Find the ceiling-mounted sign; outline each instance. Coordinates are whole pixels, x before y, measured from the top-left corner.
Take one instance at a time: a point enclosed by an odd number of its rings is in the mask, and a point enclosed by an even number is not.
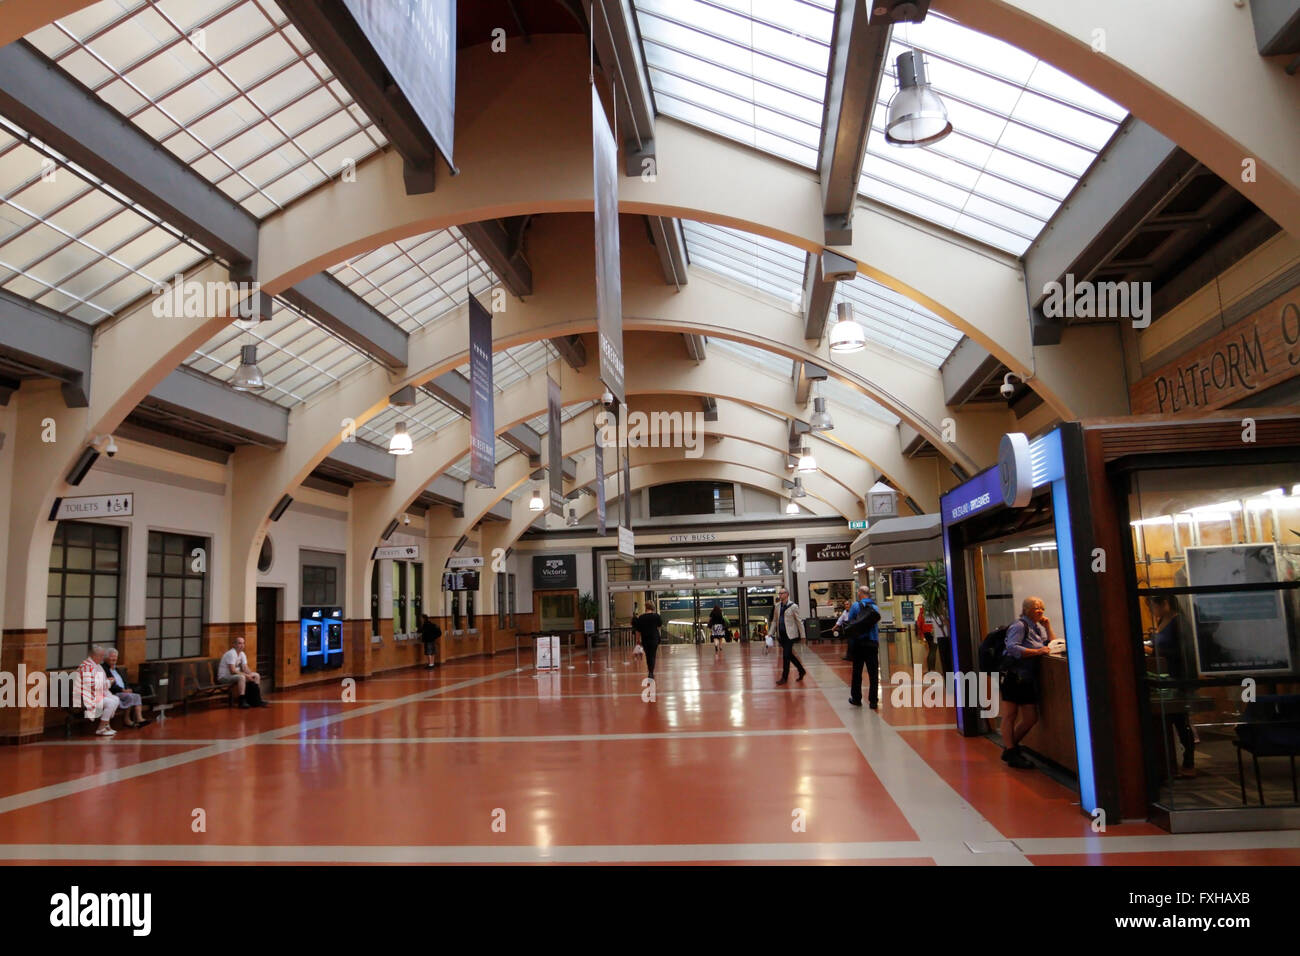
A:
[[[857,520],[852,520],[847,523],[850,530],[866,530],[868,527],[868,522],[864,519]]]
[[[448,559],[445,566],[452,569],[475,568],[483,568],[485,559],[481,556],[468,556],[466,557],[453,557]]]
[[[561,408],[562,404],[560,384],[548,375],[547,380],[547,413],[548,427],[547,444],[548,450],[547,465],[550,505],[550,513],[561,517],[565,515],[565,499],[563,491],[563,465]]]
[[[617,149],[596,85],[591,86],[593,129],[595,252],[597,303],[597,326],[600,378],[620,405],[625,404],[621,272],[618,205],[618,172]]]
[[[1292,378],[1300,368],[1300,288],[1293,288],[1265,306],[1137,382],[1130,388],[1130,405],[1132,414],[1193,412],[1223,408],[1253,393]]]
[[[621,526],[618,528],[618,553],[623,557],[630,559],[635,559],[635,550],[634,535],[631,529]]]
[[[1002,502],[1006,507],[1021,508],[1028,504],[1034,492],[1034,477],[1028,437],[1022,433],[1005,433],[1000,442],[997,470]]]
[[[811,562],[822,561],[847,561],[850,557],[850,542],[813,543],[807,547],[807,560]]]
[[[596,476],[597,522],[598,534],[603,537],[607,532],[606,523],[607,509],[603,447],[600,434],[600,424],[595,424],[596,440],[594,446],[594,472]]]
[[[453,153],[456,77],[456,0],[344,0],[345,6],[368,40],[395,84],[399,88],[453,170]]]
[[[576,554],[566,554],[564,555],[533,555],[533,589],[572,588],[577,586]]]
[[[133,493],[122,494],[61,498],[56,499],[50,513],[49,520],[67,520],[133,516]]]
[[[372,553],[372,560],[383,560],[387,559],[398,560],[418,560],[420,555],[420,545],[406,545],[404,546],[392,546],[376,547]]]
[[[492,345],[492,316],[471,294],[469,301],[470,387],[471,478],[483,487],[495,487],[494,375]]]

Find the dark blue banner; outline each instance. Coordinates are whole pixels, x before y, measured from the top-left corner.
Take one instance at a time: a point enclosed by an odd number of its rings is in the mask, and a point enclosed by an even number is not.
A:
[[[594,84],[592,90],[594,172],[594,200],[598,347],[600,355],[600,378],[620,405],[625,404],[620,249],[618,206],[618,175],[617,148],[597,90]]]
[[[606,498],[604,458],[602,440],[602,431],[598,418],[595,428],[594,463],[594,470],[596,482],[597,518],[598,534],[603,536],[607,533],[606,526]]]
[[[495,487],[495,441],[492,330],[491,314],[471,295],[469,301],[470,387],[471,393],[471,478],[484,487]]]
[[[559,383],[547,375],[548,408],[548,457],[547,468],[549,475],[551,513],[563,517],[565,500],[563,492],[563,465],[561,419],[561,391]]]
[[[449,165],[454,169],[453,154],[456,70],[456,0],[344,0],[346,7],[430,134]]]

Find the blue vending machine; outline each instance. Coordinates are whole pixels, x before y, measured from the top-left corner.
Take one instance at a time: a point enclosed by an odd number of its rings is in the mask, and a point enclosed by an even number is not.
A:
[[[342,607],[302,606],[300,610],[300,634],[301,646],[300,667],[302,671],[341,667],[343,662]]]
[[[337,668],[342,666],[344,653],[343,648],[342,621],[343,609],[338,606],[321,609],[325,611],[324,624],[324,668]]]
[[[300,671],[308,671],[322,668],[325,662],[324,645],[324,630],[326,624],[322,607],[300,607]]]

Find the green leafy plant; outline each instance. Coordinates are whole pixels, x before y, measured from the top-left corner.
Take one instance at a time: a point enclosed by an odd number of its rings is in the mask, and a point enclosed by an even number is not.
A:
[[[598,603],[591,592],[583,592],[579,597],[578,602],[578,606],[580,618],[584,620],[593,620],[597,618],[599,607]]]
[[[946,628],[948,621],[948,587],[945,565],[939,561],[934,561],[923,567],[920,577],[916,584],[917,592],[923,600],[926,613],[926,619],[934,625],[937,633],[946,638]]]

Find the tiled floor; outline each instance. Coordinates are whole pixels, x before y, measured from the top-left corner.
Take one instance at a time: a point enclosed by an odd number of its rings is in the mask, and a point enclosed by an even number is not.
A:
[[[575,656],[573,669],[546,676],[515,670],[513,659],[458,661],[434,671],[402,671],[358,683],[356,702],[345,702],[338,686],[322,685],[274,695],[273,707],[248,711],[211,707],[108,740],[84,738],[0,750],[0,860],[18,862],[492,862],[1030,864],[1300,863],[1300,833],[1173,836],[1147,824],[1112,826],[1095,835],[1071,791],[1037,772],[1009,770],[989,741],[958,737],[946,711],[889,706],[876,713],[847,705],[848,668],[831,644],[803,650],[809,678],[775,688],[779,657],[756,646],[728,645],[721,661],[709,649],[678,645],[661,651],[656,701],[641,699],[642,666],[621,652]]]

